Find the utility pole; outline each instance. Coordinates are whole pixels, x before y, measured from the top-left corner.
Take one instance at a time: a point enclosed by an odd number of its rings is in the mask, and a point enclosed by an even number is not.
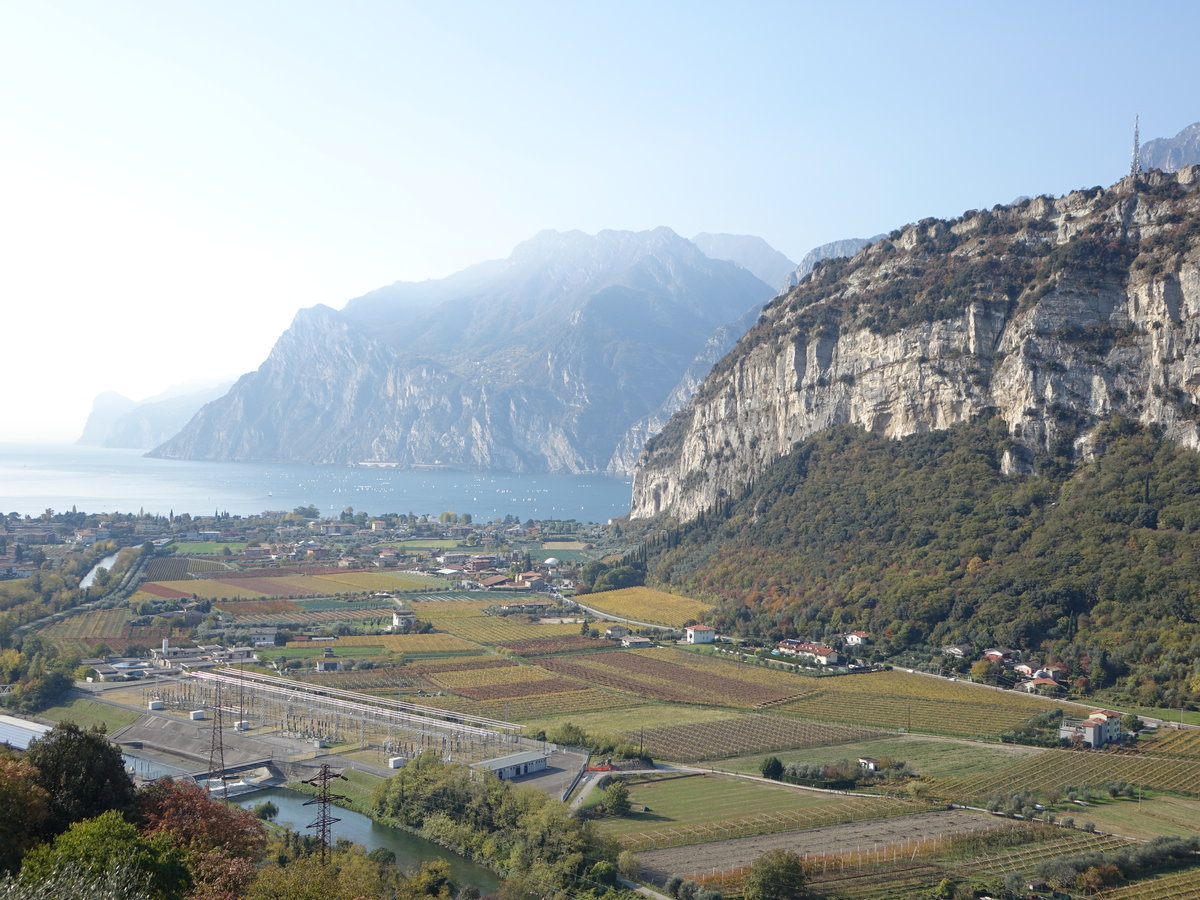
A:
[[[325,762],[316,776],[302,782],[317,787],[317,795],[302,805],[317,805],[318,809],[317,818],[305,828],[316,829],[320,847],[321,866],[327,866],[332,824],[342,820],[331,815],[329,809],[332,802],[336,800],[347,801],[346,797],[331,793],[329,787],[331,781],[336,778],[346,780],[342,773],[333,773],[329,765]]]

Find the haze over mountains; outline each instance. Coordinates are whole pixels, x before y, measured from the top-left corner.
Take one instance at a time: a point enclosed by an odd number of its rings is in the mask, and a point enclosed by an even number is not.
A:
[[[136,402],[116,392],[104,392],[95,398],[92,409],[77,444],[109,448],[148,449],[156,446],[176,434],[191,418],[201,406],[225,394],[232,384],[232,380],[213,383],[202,382],[179,385],[147,400]]]
[[[634,455],[617,452],[629,429],[661,406],[716,329],[756,311],[777,291],[737,263],[712,258],[666,227],[647,232],[545,232],[519,246],[507,260],[485,262],[444,279],[418,283],[398,283],[353,300],[340,312],[321,306],[301,311],[258,371],[242,377],[228,394],[203,408],[179,434],[156,449],[153,455],[172,458],[287,460],[333,463],[377,462],[409,466],[436,465],[521,472],[625,471]],[[793,265],[784,258],[775,260],[775,275]]]

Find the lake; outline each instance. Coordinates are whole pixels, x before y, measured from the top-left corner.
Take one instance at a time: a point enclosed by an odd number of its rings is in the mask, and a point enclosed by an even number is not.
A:
[[[417,867],[423,862],[438,859],[446,860],[450,866],[452,879],[458,885],[474,885],[484,895],[494,892],[500,885],[496,874],[488,869],[408,832],[384,826],[356,812],[334,807],[330,813],[341,820],[332,825],[331,834],[334,839],[345,838],[370,850],[381,846],[396,854],[397,863],[402,870]],[[273,788],[230,799],[238,805],[248,809],[269,799],[280,809],[276,822],[302,834],[315,834],[305,827],[316,818],[316,807],[303,805],[310,797],[288,789]]]
[[[525,475],[281,463],[180,461],[145,458],[140,451],[61,445],[0,444],[0,513],[41,514],[45,509],[105,512],[189,513],[200,516],[216,512],[244,515],[314,505],[324,515],[338,515],[347,507],[373,514],[396,513],[436,514],[449,510],[487,521],[510,514],[525,519],[573,519],[585,522],[604,522],[629,511],[630,480],[605,476]]]

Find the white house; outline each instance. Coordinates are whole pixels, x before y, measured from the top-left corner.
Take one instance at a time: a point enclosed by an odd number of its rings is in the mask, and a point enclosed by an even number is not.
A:
[[[815,662],[821,665],[836,665],[839,661],[839,656],[836,651],[823,644],[804,642],[788,639],[779,642],[778,648],[780,652],[798,657],[809,662]]]
[[[710,644],[715,643],[716,633],[715,629],[705,625],[695,625],[686,627],[684,643],[693,644]]]
[[[1065,721],[1059,731],[1059,737],[1072,741],[1077,741],[1086,746],[1096,748],[1119,739],[1121,734],[1120,713],[1107,710],[1093,710],[1085,720]]]

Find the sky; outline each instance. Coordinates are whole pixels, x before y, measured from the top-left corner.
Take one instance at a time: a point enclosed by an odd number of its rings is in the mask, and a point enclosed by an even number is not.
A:
[[[853,2],[467,2],[211,0],[194,4],[150,0],[0,0],[0,344],[7,376],[0,400],[0,442],[65,442],[77,439],[96,393],[112,390],[141,401],[181,382],[232,377],[259,367],[298,309],[320,303],[334,306],[391,282],[441,277],[484,259],[502,258],[541,229],[647,229],[665,224],[687,238],[701,231],[759,235],[795,261],[819,243],[880,233],[927,216],[949,217],[1017,198],[1112,183],[1128,172],[1134,115],[1140,115],[1143,140],[1171,136],[1200,117],[1194,60],[1200,8],[1195,2]]]

